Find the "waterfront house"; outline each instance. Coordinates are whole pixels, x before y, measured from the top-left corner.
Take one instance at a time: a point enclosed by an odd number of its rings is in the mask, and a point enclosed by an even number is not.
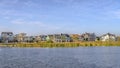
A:
[[[61,35],[59,34],[50,34],[52,35],[47,35],[46,40],[49,41],[58,42],[62,42],[61,37]]]
[[[51,35],[47,35],[46,40],[49,41],[54,41],[54,35],[52,33]]]
[[[116,36],[113,34],[108,33],[103,35],[102,35],[100,39],[102,41],[116,41]]]
[[[56,42],[62,42],[61,35],[62,34],[54,34],[53,37],[53,41]]]
[[[41,37],[39,36],[35,36],[35,42],[37,42],[41,41]]]
[[[83,34],[79,36],[79,41],[85,41],[84,35]]]
[[[61,34],[62,43],[63,42],[71,42],[72,39],[71,39],[70,35],[66,34]]]
[[[14,41],[14,37],[13,32],[2,32],[1,35],[1,39],[3,43],[13,42]]]
[[[30,41],[30,37],[29,36],[25,36],[24,38],[24,42],[29,42]]]
[[[20,34],[16,34],[14,38],[15,38],[15,41],[22,42],[24,42],[24,38],[26,37],[26,33],[18,33]]]
[[[24,39],[25,42],[35,42],[35,36],[26,36]]]
[[[0,44],[2,42],[1,35],[0,37]]]
[[[100,37],[98,35],[95,40],[96,41],[100,41]]]
[[[80,35],[78,34],[71,34],[70,36],[73,42],[78,42],[79,40]]]
[[[82,41],[95,41],[96,37],[97,36],[93,33],[85,33],[81,35],[80,34],[79,40]]]
[[[46,41],[47,35],[40,35],[39,38],[40,36],[40,41]]]
[[[52,35],[47,35],[50,37],[48,39],[52,40],[54,42],[71,42],[71,37],[67,34],[54,34]]]
[[[37,42],[42,41],[46,41],[46,37],[48,36],[45,35],[42,35],[38,36],[25,36],[24,39],[25,42]]]
[[[120,41],[120,36],[117,36],[117,39],[115,40]]]

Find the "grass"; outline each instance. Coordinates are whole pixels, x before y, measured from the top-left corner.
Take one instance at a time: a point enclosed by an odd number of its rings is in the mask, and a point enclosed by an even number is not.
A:
[[[11,43],[5,44],[1,43],[0,46],[1,46],[5,47],[3,46],[7,47],[5,46],[10,47],[42,47],[43,48],[48,47],[52,48],[53,47],[77,47],[84,46],[82,47],[96,46],[120,46],[120,42],[118,41],[109,41],[105,42],[99,41],[95,41],[97,42],[61,42],[59,43],[55,42],[57,43],[49,42],[45,42],[31,43]]]

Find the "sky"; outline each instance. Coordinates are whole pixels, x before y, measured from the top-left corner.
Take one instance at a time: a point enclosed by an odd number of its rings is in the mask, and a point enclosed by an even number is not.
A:
[[[16,33],[20,33],[22,32],[26,33],[30,35],[45,34],[64,33],[82,33],[87,32],[99,34],[104,34],[109,32],[115,34],[120,35],[120,0],[0,0],[0,32],[7,31]]]

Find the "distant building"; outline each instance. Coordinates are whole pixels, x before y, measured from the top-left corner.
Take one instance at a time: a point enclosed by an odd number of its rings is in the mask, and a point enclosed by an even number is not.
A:
[[[120,41],[120,36],[117,36],[116,40],[119,41]]]
[[[0,37],[0,44],[2,42],[1,35]]]
[[[95,41],[96,39],[96,35],[93,33],[87,33],[80,35],[79,40],[82,41]]]
[[[53,37],[53,41],[56,42],[62,42],[61,34],[54,34]]]
[[[40,36],[40,41],[48,41],[46,40],[47,36],[48,35],[40,35],[39,38]]]
[[[47,35],[46,40],[49,41],[53,41],[54,37],[54,35]]]
[[[73,42],[75,42],[79,41],[79,39],[80,35],[78,34],[71,34],[70,37],[71,37]]]
[[[31,38],[30,40],[30,36],[26,36],[24,39],[25,42],[30,42]]]
[[[41,41],[41,40],[40,36],[35,36],[35,42],[37,42]]]
[[[63,42],[71,42],[72,40],[69,34],[61,34],[62,43]]]
[[[25,36],[26,38],[26,33],[20,33],[15,35],[15,40],[19,42],[24,42]]]
[[[2,32],[1,35],[1,39],[3,43],[13,42],[14,41],[14,37],[13,32]]]
[[[52,34],[54,35],[49,35],[47,36],[47,40],[52,40],[54,42],[71,42],[71,37],[67,34]]]
[[[26,36],[24,39],[25,42],[35,42],[35,36]]]
[[[116,36],[113,34],[108,33],[103,35],[102,35],[100,39],[102,40],[100,41],[116,41]]]
[[[98,35],[95,40],[96,41],[100,41],[100,37]]]

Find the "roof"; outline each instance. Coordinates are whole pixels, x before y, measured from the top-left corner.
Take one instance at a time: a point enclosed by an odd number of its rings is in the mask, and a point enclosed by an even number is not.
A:
[[[108,33],[101,36],[105,36],[108,35],[111,36],[116,36],[114,34]]]
[[[13,34],[13,32],[3,32],[0,34]]]

